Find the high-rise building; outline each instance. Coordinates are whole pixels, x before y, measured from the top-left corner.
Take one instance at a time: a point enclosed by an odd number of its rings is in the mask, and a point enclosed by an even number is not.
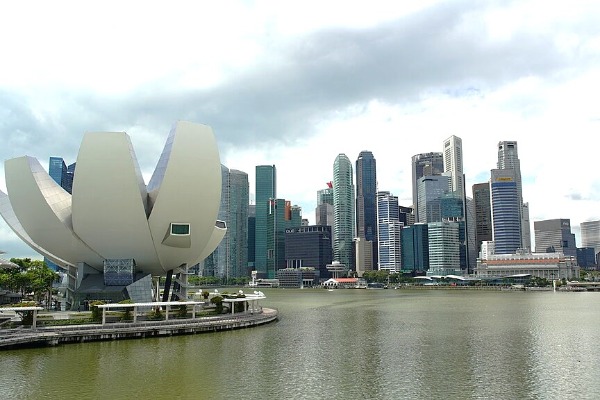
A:
[[[215,250],[209,256],[204,259],[201,267],[203,276],[214,276],[223,279],[228,279],[230,265],[228,256],[230,248],[230,234],[228,222],[229,218],[229,169],[225,166],[221,164],[221,197],[218,215],[218,220],[226,222],[228,229],[225,235]]]
[[[467,241],[468,273],[471,274],[476,266],[479,249],[477,248],[475,226],[476,222],[475,211],[475,206],[473,198],[466,197],[466,209],[467,217],[466,221],[467,227]]]
[[[593,248],[596,255],[600,252],[600,220],[595,220],[593,221],[587,221],[580,224],[582,247],[589,247]]]
[[[571,233],[570,223],[570,219],[550,219],[552,220],[534,221],[534,228],[536,253],[562,253],[566,256],[577,257],[577,248],[575,242],[575,235]]]
[[[453,135],[445,140],[443,144],[444,148],[443,153],[444,172],[450,175],[450,191],[457,192],[464,198],[464,183],[463,162],[462,139]]]
[[[417,183],[418,191],[417,207],[419,212],[418,221],[422,223],[437,222],[442,221],[441,212],[441,206],[440,202],[441,197],[449,191],[450,177],[446,176],[424,176],[419,178]]]
[[[276,278],[277,270],[285,267],[285,241],[286,219],[286,201],[283,199],[270,199],[269,203],[267,219],[267,241],[266,245],[267,255],[267,266],[266,277],[270,279]]]
[[[489,182],[474,184],[472,188],[475,213],[475,237],[477,253],[478,255],[481,250],[481,245],[483,241],[492,241],[492,222],[491,207],[490,186]]]
[[[285,239],[286,229],[297,228],[301,227],[302,221],[301,208],[297,206],[292,206],[290,201],[283,199],[270,199],[269,204],[267,222],[267,278],[272,279],[277,278],[277,270],[286,268]]]
[[[221,169],[222,186],[220,207],[218,215],[218,219],[225,222],[228,229],[224,237],[217,247],[204,261],[201,268],[203,276],[215,276],[226,280],[245,276],[249,276],[248,269],[248,224],[249,190],[248,175],[244,172],[230,169],[222,164]]]
[[[256,203],[255,207],[255,260],[254,267],[260,277],[266,277],[267,269],[267,220],[269,213],[270,200],[276,198],[276,169],[275,165],[258,165],[256,169],[255,196]]]
[[[413,213],[413,207],[399,206],[399,218],[400,222],[402,222],[404,226],[413,225],[415,222],[415,217]]]
[[[338,261],[349,269],[354,269],[353,256],[353,239],[356,235],[355,230],[354,190],[352,164],[347,156],[342,153],[337,156],[334,163],[333,174],[334,206],[334,243],[333,247],[334,257],[334,261]]]
[[[356,222],[357,236],[365,239],[369,241],[375,241],[377,236],[377,206],[376,202],[377,192],[376,161],[373,155],[370,151],[361,151],[356,162]]]
[[[526,209],[524,211],[524,206],[522,188],[522,182],[520,166],[520,161],[518,155],[518,147],[516,141],[500,141],[498,144],[498,158],[497,169],[511,169],[515,171],[515,181],[516,181],[520,207],[519,210],[521,221],[521,247],[524,249],[531,249],[531,239],[529,219],[528,209],[528,205],[525,205]]]
[[[253,203],[248,206],[248,212],[247,235],[247,250],[248,248],[247,257],[247,265],[250,272],[255,270],[255,243],[256,221],[256,217],[255,215],[256,211],[256,207]]]
[[[230,246],[230,269],[228,273],[229,277],[237,278],[250,276],[250,272],[247,268],[248,260],[248,233],[249,186],[248,173],[230,168],[229,173],[229,219],[227,223],[228,233],[231,233],[229,242]]]
[[[69,193],[72,193],[72,188],[75,171],[76,163],[71,164],[67,167],[62,157],[49,157],[49,174],[57,184],[58,184],[65,190]]]
[[[327,182],[328,187],[317,192],[317,206],[315,211],[316,217],[316,225],[327,225],[333,227],[334,223],[333,194],[333,182]]]
[[[67,167],[62,157],[49,157],[49,174],[56,183],[69,193],[72,193],[72,187],[76,164],[74,163]],[[55,271],[59,271],[59,266],[46,257],[44,257],[44,261],[49,268]]]
[[[364,273],[369,271],[373,271],[376,260],[374,262],[374,242],[358,237],[354,237],[355,261],[355,266],[358,277],[363,277]]]
[[[377,240],[378,248],[378,270],[386,270],[390,272],[400,272],[402,267],[401,262],[401,233],[403,224],[399,220],[400,214],[398,202],[398,197],[392,195],[387,191],[381,191],[377,193],[377,204],[378,236]]]
[[[406,273],[410,273],[414,275],[419,275],[425,273],[429,268],[429,252],[428,225],[423,223],[418,223],[408,226],[404,226],[401,233],[401,246],[402,252],[401,257],[402,271]]]
[[[285,232],[285,256],[287,268],[314,268],[320,272],[320,277],[326,277],[330,274],[325,267],[333,262],[332,242],[332,227],[327,225],[321,226],[312,225],[292,228],[287,228]]]
[[[443,155],[441,152],[431,152],[427,153],[417,154],[412,157],[412,190],[413,206],[415,218],[415,222],[426,222],[419,219],[420,212],[418,206],[418,186],[417,184],[420,177],[427,176],[437,176],[442,174],[444,170]]]
[[[62,157],[50,157],[49,162],[49,174],[57,184],[64,188],[63,185],[63,180],[67,172],[67,167]]]
[[[64,182],[63,186],[66,191],[70,193],[72,193],[72,189],[75,171],[76,165],[76,163],[72,163],[74,164],[70,164],[67,168],[67,171],[64,177]]]
[[[515,170],[511,169],[493,169],[491,173],[490,188],[492,212],[492,235],[496,254],[513,254],[522,246],[520,226],[521,228],[520,204],[516,182]]]
[[[442,221],[438,222],[428,223],[429,255],[429,269],[426,275],[444,275],[460,273],[461,268],[460,263],[460,253],[459,228],[459,224],[455,222]]]
[[[356,162],[356,223],[357,237],[372,243],[371,248],[371,254],[367,251],[361,252],[360,256],[371,256],[370,260],[360,260],[356,258],[356,263],[362,262],[363,264],[373,266],[377,261],[377,206],[376,202],[377,192],[376,161],[373,155],[370,151],[361,151]],[[357,252],[356,257],[360,255]]]
[[[577,264],[582,268],[588,268],[588,269],[597,267],[596,256],[595,251],[593,247],[584,247],[580,248],[577,248]]]

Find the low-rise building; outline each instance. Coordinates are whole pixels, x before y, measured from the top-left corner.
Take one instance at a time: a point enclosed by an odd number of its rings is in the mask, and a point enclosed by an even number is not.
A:
[[[488,254],[486,258],[480,258],[477,260],[476,277],[481,278],[498,277],[521,274],[529,274],[533,276],[551,280],[558,279],[565,279],[570,280],[579,278],[580,269],[574,256],[566,256],[562,253],[519,253],[515,254]]]

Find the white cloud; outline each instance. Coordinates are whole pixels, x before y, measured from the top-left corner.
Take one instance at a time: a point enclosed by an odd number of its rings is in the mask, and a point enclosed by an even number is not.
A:
[[[275,164],[278,171],[278,195],[302,206],[304,216],[314,222],[315,193],[331,180],[334,158],[343,152],[354,162],[361,150],[371,150],[377,160],[379,188],[397,194],[405,206],[411,204],[410,157],[417,153],[441,150],[443,140],[453,134],[462,137],[467,188],[488,178],[489,170],[496,167],[498,140],[518,140],[524,186],[523,193],[530,205],[531,219],[571,218],[572,226],[599,216],[600,183],[595,173],[595,152],[598,147],[600,67],[600,9],[595,2],[551,3],[538,1],[498,2],[374,1],[365,3],[311,1],[294,4],[271,1],[212,3],[168,2],[104,2],[93,5],[70,1],[9,3],[0,15],[0,35],[5,38],[0,69],[0,156],[2,160],[26,154],[35,156],[44,164],[50,156],[61,156],[73,163],[83,132],[109,130],[128,131],[146,180],[150,177],[172,123],[183,118],[213,126],[225,165],[248,173],[253,194],[255,165]],[[0,249],[7,250],[19,242],[2,223]]]

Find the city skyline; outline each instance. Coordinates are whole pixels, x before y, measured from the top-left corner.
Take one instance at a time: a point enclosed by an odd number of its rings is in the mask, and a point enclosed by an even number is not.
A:
[[[518,141],[523,197],[529,204],[530,224],[537,220],[569,218],[580,247],[579,223],[600,218],[600,178],[596,177],[594,161],[600,117],[596,108],[600,95],[594,88],[600,84],[598,3],[550,4],[528,1],[508,3],[431,2],[347,4],[336,4],[306,3],[283,6],[243,3],[161,7],[146,5],[142,19],[137,6],[109,3],[84,7],[60,2],[40,3],[34,17],[26,4],[8,4],[1,18],[0,32],[11,39],[4,50],[8,61],[0,67],[0,105],[2,144],[0,148],[0,189],[6,190],[3,161],[26,154],[38,158],[46,170],[48,158],[55,155],[76,163],[77,146],[86,131],[125,131],[131,136],[146,184],[174,120],[183,119],[212,125],[219,145],[222,165],[248,173],[251,193],[254,187],[254,168],[258,165],[276,165],[279,177],[278,195],[302,207],[304,217],[314,223],[315,192],[331,181],[331,165],[337,154],[345,153],[353,162],[362,150],[371,151],[377,160],[378,189],[392,192],[403,206],[412,204],[411,157],[421,153],[442,151],[440,143],[452,134],[462,138],[465,185],[469,198],[472,185],[489,180],[489,170],[496,168],[498,141]],[[36,255],[0,220],[0,247],[10,257]],[[575,161],[578,170],[591,172],[573,174]]]

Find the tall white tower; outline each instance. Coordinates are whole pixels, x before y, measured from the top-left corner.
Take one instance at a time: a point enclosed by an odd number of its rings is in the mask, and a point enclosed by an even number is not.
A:
[[[450,176],[450,190],[453,192],[457,192],[461,193],[461,197],[464,201],[464,185],[463,162],[462,139],[453,135],[444,141],[443,156],[444,171],[447,176]]]

